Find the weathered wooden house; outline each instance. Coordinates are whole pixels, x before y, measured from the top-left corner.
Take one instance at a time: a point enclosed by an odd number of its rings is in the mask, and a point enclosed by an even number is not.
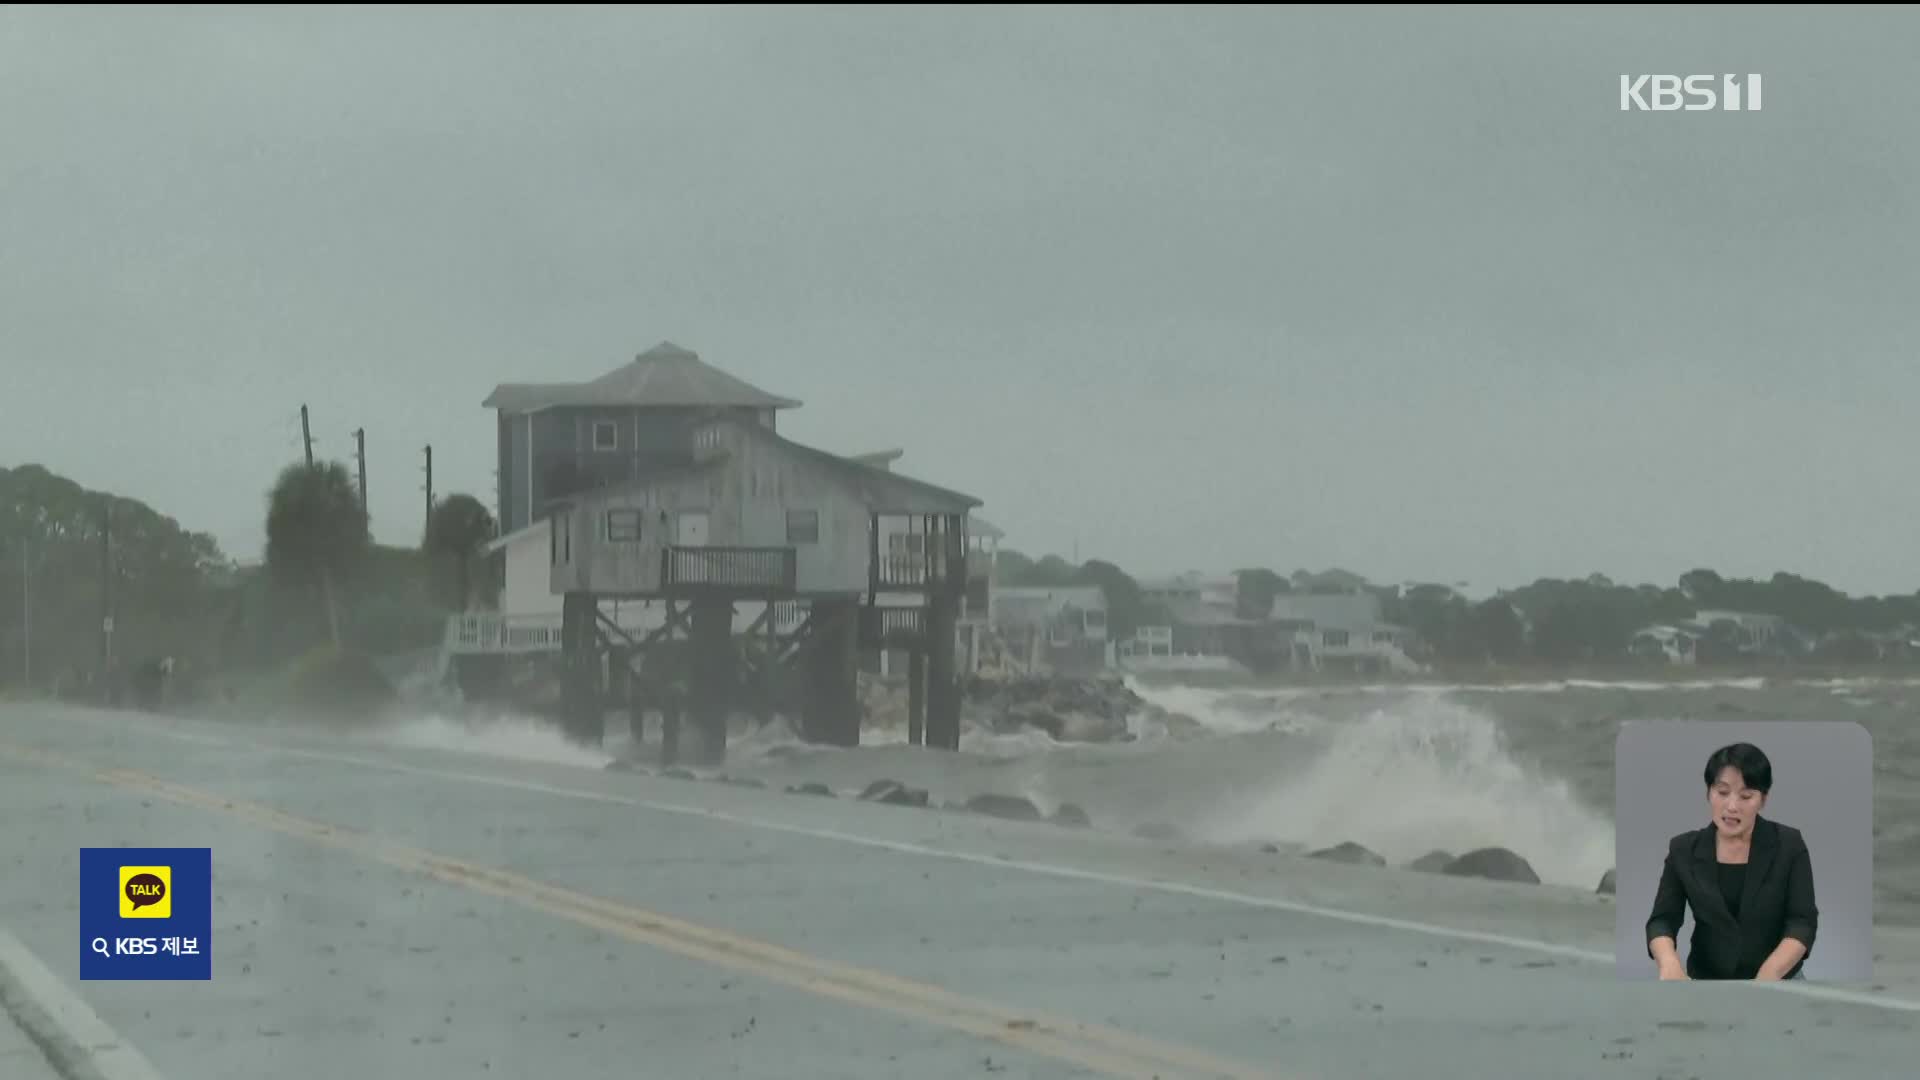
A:
[[[584,383],[501,384],[482,403],[497,413],[497,515],[503,537],[541,521],[546,503],[582,491],[630,481],[650,469],[689,461],[686,431],[690,418],[717,410],[775,429],[779,411],[801,406],[799,401],[764,391],[702,361],[694,352],[665,341],[611,372]]]
[[[627,481],[553,501],[551,507],[550,591],[557,594],[584,592],[610,598],[661,597],[672,586],[706,585],[734,590],[740,598],[864,599],[878,592],[920,589],[928,573],[943,571],[942,553],[925,542],[943,518],[963,520],[979,499],[788,440],[766,427],[716,410],[687,424],[691,461],[639,469]]]
[[[775,412],[799,402],[767,394],[705,364],[687,350],[663,344],[616,372],[584,385],[502,385],[486,402],[500,411],[500,499],[508,597],[557,597],[566,724],[580,739],[597,739],[608,708],[664,713],[669,756],[676,751],[679,713],[691,709],[708,757],[724,749],[727,713],[740,709],[770,711],[794,672],[804,686],[797,704],[807,738],[839,744],[858,742],[860,713],[855,686],[858,650],[897,649],[909,654],[910,741],[957,749],[959,730],[954,648],[969,579],[968,515],[980,500],[890,471],[891,456],[848,458],[796,443],[776,432]],[[649,658],[675,648],[672,662],[649,664]]]

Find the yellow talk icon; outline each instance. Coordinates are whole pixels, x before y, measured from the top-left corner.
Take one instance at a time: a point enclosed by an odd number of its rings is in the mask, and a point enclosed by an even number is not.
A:
[[[119,913],[122,918],[147,918],[166,919],[171,917],[171,868],[167,866],[122,866],[119,871],[120,892]]]

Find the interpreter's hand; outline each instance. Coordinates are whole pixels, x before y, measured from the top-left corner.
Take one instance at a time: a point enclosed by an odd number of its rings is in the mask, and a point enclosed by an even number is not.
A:
[[[1660,981],[1691,981],[1683,966],[1674,965],[1661,967],[1659,974]]]
[[[1760,970],[1755,977],[1755,981],[1781,981],[1782,975],[1764,970]]]

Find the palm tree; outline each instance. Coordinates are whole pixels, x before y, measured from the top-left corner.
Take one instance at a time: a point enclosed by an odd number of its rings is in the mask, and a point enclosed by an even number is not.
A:
[[[351,574],[371,547],[368,520],[345,464],[328,462],[310,466],[298,462],[283,469],[270,493],[267,521],[267,561],[269,570],[278,580],[306,587],[318,586],[323,597],[331,642],[340,645],[339,623],[334,591],[335,582]]]
[[[470,495],[454,494],[436,502],[429,516],[423,547],[430,559],[450,563],[455,587],[455,607],[464,610],[469,598],[471,569],[482,548],[496,534],[494,517],[479,500]]]

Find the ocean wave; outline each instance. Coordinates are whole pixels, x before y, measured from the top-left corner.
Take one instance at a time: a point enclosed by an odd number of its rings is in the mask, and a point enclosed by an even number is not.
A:
[[[1480,847],[1506,847],[1526,858],[1544,882],[1591,888],[1614,862],[1614,835],[1608,815],[1583,804],[1570,784],[1515,756],[1504,742],[1496,717],[1440,695],[1412,695],[1334,728],[1305,767],[1259,791],[1221,806],[1187,826],[1200,839],[1233,844],[1267,841],[1317,847],[1353,840],[1398,864],[1438,849],[1457,854]]]

